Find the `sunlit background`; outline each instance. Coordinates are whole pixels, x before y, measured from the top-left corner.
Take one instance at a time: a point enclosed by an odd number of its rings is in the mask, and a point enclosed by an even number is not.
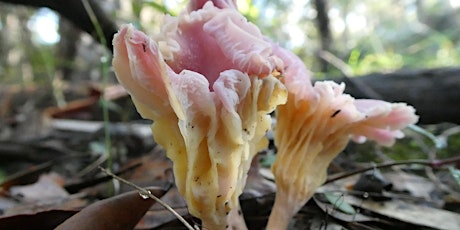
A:
[[[298,54],[317,77],[325,77],[347,75],[352,76],[378,72],[387,72],[402,69],[411,69],[430,68],[456,65],[460,60],[459,51],[460,23],[460,0],[439,1],[431,0],[403,0],[399,1],[359,0],[342,1],[336,0],[329,0],[328,16],[331,39],[328,50],[321,50],[321,35],[318,30],[316,18],[318,13],[313,1],[297,0],[237,0],[239,9],[249,20],[259,26],[264,33],[276,42]],[[101,48],[96,49],[97,43],[86,34],[59,34],[63,31],[72,31],[72,24],[60,18],[55,12],[46,8],[35,9],[1,4],[0,12],[1,16],[0,25],[2,53],[0,60],[0,79],[30,81],[49,78],[57,69],[66,68],[74,70],[71,74],[75,76],[81,75],[97,80],[97,63]],[[163,13],[178,14],[188,1],[135,1],[105,0],[99,2],[118,23],[130,22],[152,34],[157,32]],[[58,60],[48,60],[64,50],[69,50],[68,45],[73,45],[75,50],[68,58],[62,57]],[[29,44],[33,47],[25,49]],[[329,66],[325,69],[324,62]]]
[[[51,10],[47,8],[40,8],[33,15],[29,21],[28,20],[27,26],[32,32],[33,30],[34,35],[32,39],[36,42],[42,43],[46,45],[50,45],[59,42],[60,36],[58,32],[59,20],[58,15]]]

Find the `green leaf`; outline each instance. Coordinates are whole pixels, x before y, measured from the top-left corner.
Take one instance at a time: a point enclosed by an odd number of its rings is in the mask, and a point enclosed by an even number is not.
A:
[[[419,126],[415,125],[409,125],[408,128],[415,132],[420,134],[423,135],[431,140],[434,144],[437,149],[441,149],[446,148],[447,144],[446,141],[440,138],[438,138],[430,132],[423,128]]]
[[[276,158],[276,155],[271,151],[269,151],[266,156],[262,157],[260,160],[260,165],[263,167],[271,167],[274,162]]]
[[[174,16],[175,16],[171,11],[167,9],[165,5],[157,3],[157,2],[150,0],[145,0],[144,3],[145,4],[148,6],[152,7],[162,13],[167,14]]]
[[[96,141],[94,141],[89,143],[89,148],[92,153],[99,154],[101,155],[107,152],[107,149],[104,143]]]
[[[122,113],[123,112],[123,108],[114,102],[107,100],[103,98],[100,99],[102,100],[99,100],[101,106],[106,106],[107,109],[118,113]]]
[[[348,214],[352,215],[356,214],[356,211],[351,205],[344,201],[343,197],[342,195],[338,195],[334,192],[325,192],[324,194],[329,203],[331,203],[334,207],[343,212]]]
[[[457,183],[458,184],[460,185],[460,170],[456,169],[452,166],[449,166],[449,170],[452,176],[455,180]]]

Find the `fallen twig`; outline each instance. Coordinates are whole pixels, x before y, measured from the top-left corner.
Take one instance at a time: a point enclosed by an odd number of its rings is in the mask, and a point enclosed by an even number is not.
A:
[[[133,183],[115,175],[104,168],[103,167],[99,167],[99,169],[108,175],[138,190],[141,197],[147,196],[148,197],[154,200],[164,207],[180,220],[188,230],[198,230],[198,228],[194,228],[180,215],[171,207],[167,204],[155,196],[148,190],[144,188],[138,186]]]
[[[394,162],[378,164],[365,168],[356,170],[354,171],[332,175],[326,180],[325,184],[358,174],[361,173],[378,168],[385,168],[400,165],[416,164],[423,165],[436,169],[441,167],[445,165],[457,162],[460,162],[460,156],[439,160],[420,160],[422,159],[414,160],[409,160]]]

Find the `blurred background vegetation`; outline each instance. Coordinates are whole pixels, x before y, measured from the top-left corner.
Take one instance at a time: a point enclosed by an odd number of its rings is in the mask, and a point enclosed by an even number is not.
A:
[[[459,49],[460,27],[460,0],[330,0],[237,0],[239,9],[250,21],[259,26],[264,33],[275,41],[298,54],[305,62],[316,77],[353,76],[377,72],[387,72],[403,69],[420,69],[437,67],[456,66],[460,59]],[[69,22],[47,8],[32,8],[0,3],[0,83],[25,85],[38,84],[46,84],[53,87],[59,87],[70,82],[74,83],[92,81],[101,81],[100,60],[104,47],[94,41],[92,37],[78,30]],[[151,34],[157,33],[163,13],[176,14],[188,3],[184,0],[172,0],[168,1],[156,0],[99,0],[99,4],[118,23],[130,22]]]

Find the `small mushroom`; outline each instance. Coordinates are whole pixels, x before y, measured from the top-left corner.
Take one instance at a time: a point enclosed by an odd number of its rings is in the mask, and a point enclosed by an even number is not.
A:
[[[275,162],[272,167],[277,188],[275,203],[269,218],[267,229],[272,230],[286,229],[291,219],[312,196],[317,188],[325,182],[327,174],[327,169],[332,160],[345,148],[350,139],[361,142],[370,139],[388,147],[393,144],[396,138],[401,138],[404,134],[399,130],[418,121],[414,108],[403,103],[390,103],[374,100],[356,100],[349,95],[343,93],[345,85],[335,83],[331,81],[319,81],[312,86],[306,69],[300,60],[290,52],[279,48],[276,52],[287,68],[280,72],[283,76],[282,80],[289,91],[287,104],[278,106],[276,110],[275,144],[278,150]]]

